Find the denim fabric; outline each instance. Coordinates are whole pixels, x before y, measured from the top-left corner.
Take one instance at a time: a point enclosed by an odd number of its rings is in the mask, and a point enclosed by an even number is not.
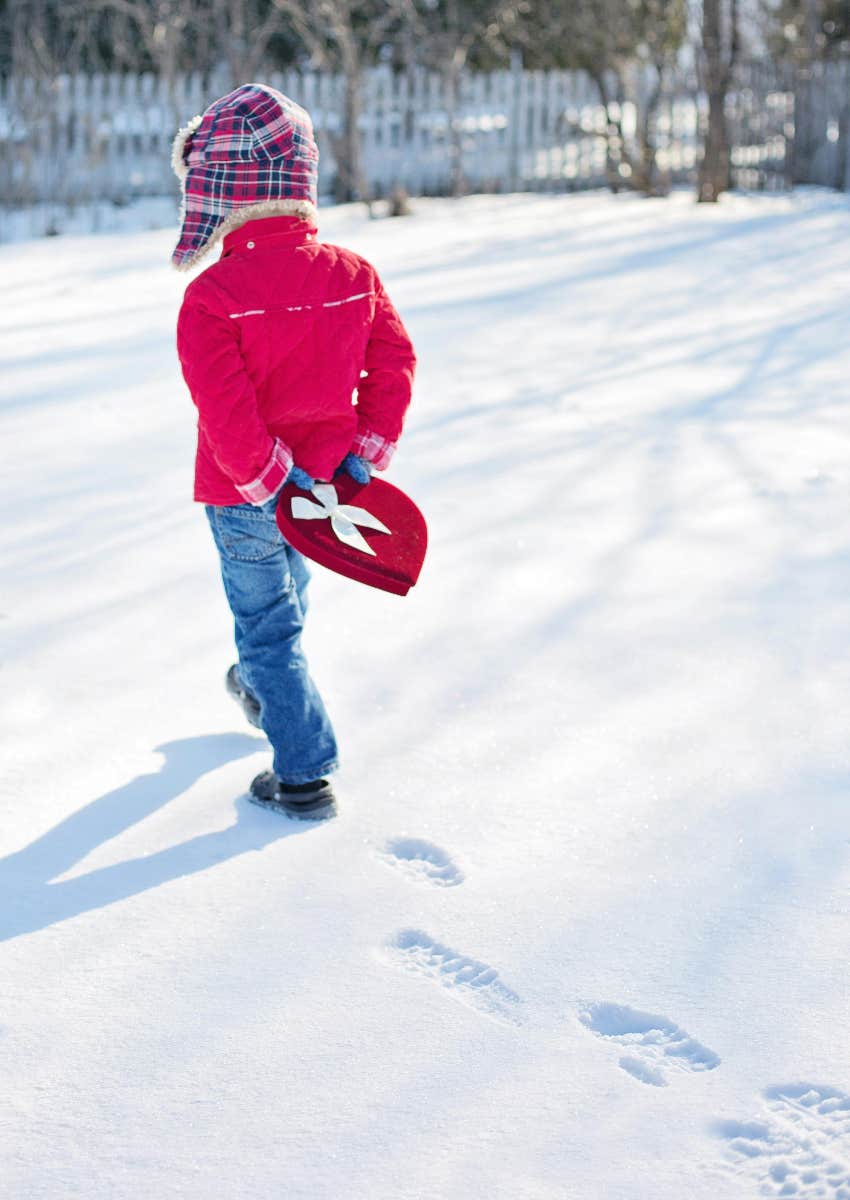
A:
[[[301,646],[301,633],[307,606],[308,569],[302,556],[285,542],[275,522],[276,498],[264,505],[205,506],[220,560],[225,592],[235,620],[235,637],[242,680],[260,704],[260,722],[274,750],[273,771],[284,783],[302,784],[326,775],[337,767],[337,749],[333,730],[321,698],[311,678]]]

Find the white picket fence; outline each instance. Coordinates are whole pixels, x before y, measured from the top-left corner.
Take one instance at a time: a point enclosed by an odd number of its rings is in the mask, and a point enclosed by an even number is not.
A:
[[[419,70],[399,74],[383,67],[369,71],[364,78],[361,130],[365,176],[372,193],[381,196],[400,184],[413,194],[445,193],[452,181],[452,143],[459,144],[462,178],[470,190],[577,189],[606,182],[606,116],[595,84],[582,72],[508,70],[463,75],[455,105],[451,105],[442,77]],[[110,75],[62,76],[48,83],[13,78],[0,84],[0,203],[7,205],[43,202],[74,204],[106,199],[120,204],[138,196],[172,195],[176,187],[170,168],[170,147],[175,129],[229,87],[226,80],[194,74],[179,77],[171,85],[156,76]],[[766,68],[743,76],[730,105],[737,182],[749,187],[778,187],[790,182],[789,142],[793,135],[793,94]],[[691,80],[678,80],[661,101],[655,128],[659,167],[674,181],[691,177],[697,162],[704,107]],[[265,80],[297,99],[313,116],[322,158],[320,172],[322,191],[331,192],[335,174],[332,138],[340,132],[344,82],[338,75],[290,72],[266,74]],[[626,140],[635,136],[640,87],[619,114]],[[809,132],[810,140],[829,137],[837,119],[821,114]]]
[[[441,76],[421,71],[399,73],[377,68],[365,76],[361,128],[364,173],[373,193],[381,195],[400,183],[413,194],[443,193],[450,185],[453,136],[460,139],[462,175],[470,189],[517,190],[547,186],[586,187],[605,182],[605,116],[595,85],[581,72],[507,70],[463,75],[453,114]],[[0,86],[0,201],[21,203],[34,200],[83,201],[105,198],[121,201],[142,195],[166,195],[175,188],[168,159],[174,130],[228,86],[197,74],[177,78],[172,88],[153,75],[111,75],[59,77],[47,87],[13,78]],[[264,79],[300,101],[312,114],[320,148],[322,188],[331,191],[335,172],[332,136],[340,132],[344,82],[338,75],[272,71]],[[658,123],[663,156],[675,174],[692,169],[697,154],[697,106],[693,97],[671,98]],[[635,106],[624,105],[624,128],[635,127]]]

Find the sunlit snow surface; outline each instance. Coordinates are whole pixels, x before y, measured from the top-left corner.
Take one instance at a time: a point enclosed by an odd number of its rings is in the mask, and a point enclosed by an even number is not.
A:
[[[805,191],[793,198],[733,198],[718,207],[597,195],[419,202],[413,219],[370,222],[356,209],[327,211],[322,233],[362,252],[380,268],[421,356],[415,404],[390,477],[413,495],[430,519],[431,549],[418,587],[402,600],[315,570],[307,649],[343,743],[339,819],[316,827],[255,809],[243,793],[269,752],[223,690],[232,633],[203,512],[190,501],[195,416],[175,364],[173,328],[184,280],[168,269],[173,230],[63,238],[0,247],[3,498],[0,876],[0,1194],[13,1200],[173,1200],[745,1200],[759,1196],[850,1197],[850,967],[850,202]]]

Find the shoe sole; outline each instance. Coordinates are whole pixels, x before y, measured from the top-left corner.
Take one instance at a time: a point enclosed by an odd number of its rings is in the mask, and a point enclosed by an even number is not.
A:
[[[299,820],[310,820],[314,821],[328,819],[337,815],[335,800],[325,801],[315,801],[298,805],[287,801],[278,796],[269,798],[259,796],[249,791],[248,796],[249,801],[259,807],[275,811]]]

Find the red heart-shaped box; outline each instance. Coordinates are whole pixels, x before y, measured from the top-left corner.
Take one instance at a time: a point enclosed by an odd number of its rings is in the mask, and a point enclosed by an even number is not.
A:
[[[360,485],[345,473],[339,473],[330,484],[318,484],[312,492],[306,492],[289,483],[281,491],[276,512],[277,525],[287,542],[306,557],[337,573],[367,585],[399,595],[405,595],[418,579],[427,548],[427,527],[424,517],[412,500],[398,488],[381,479],[373,479],[366,485]],[[376,523],[387,531],[372,526]]]

